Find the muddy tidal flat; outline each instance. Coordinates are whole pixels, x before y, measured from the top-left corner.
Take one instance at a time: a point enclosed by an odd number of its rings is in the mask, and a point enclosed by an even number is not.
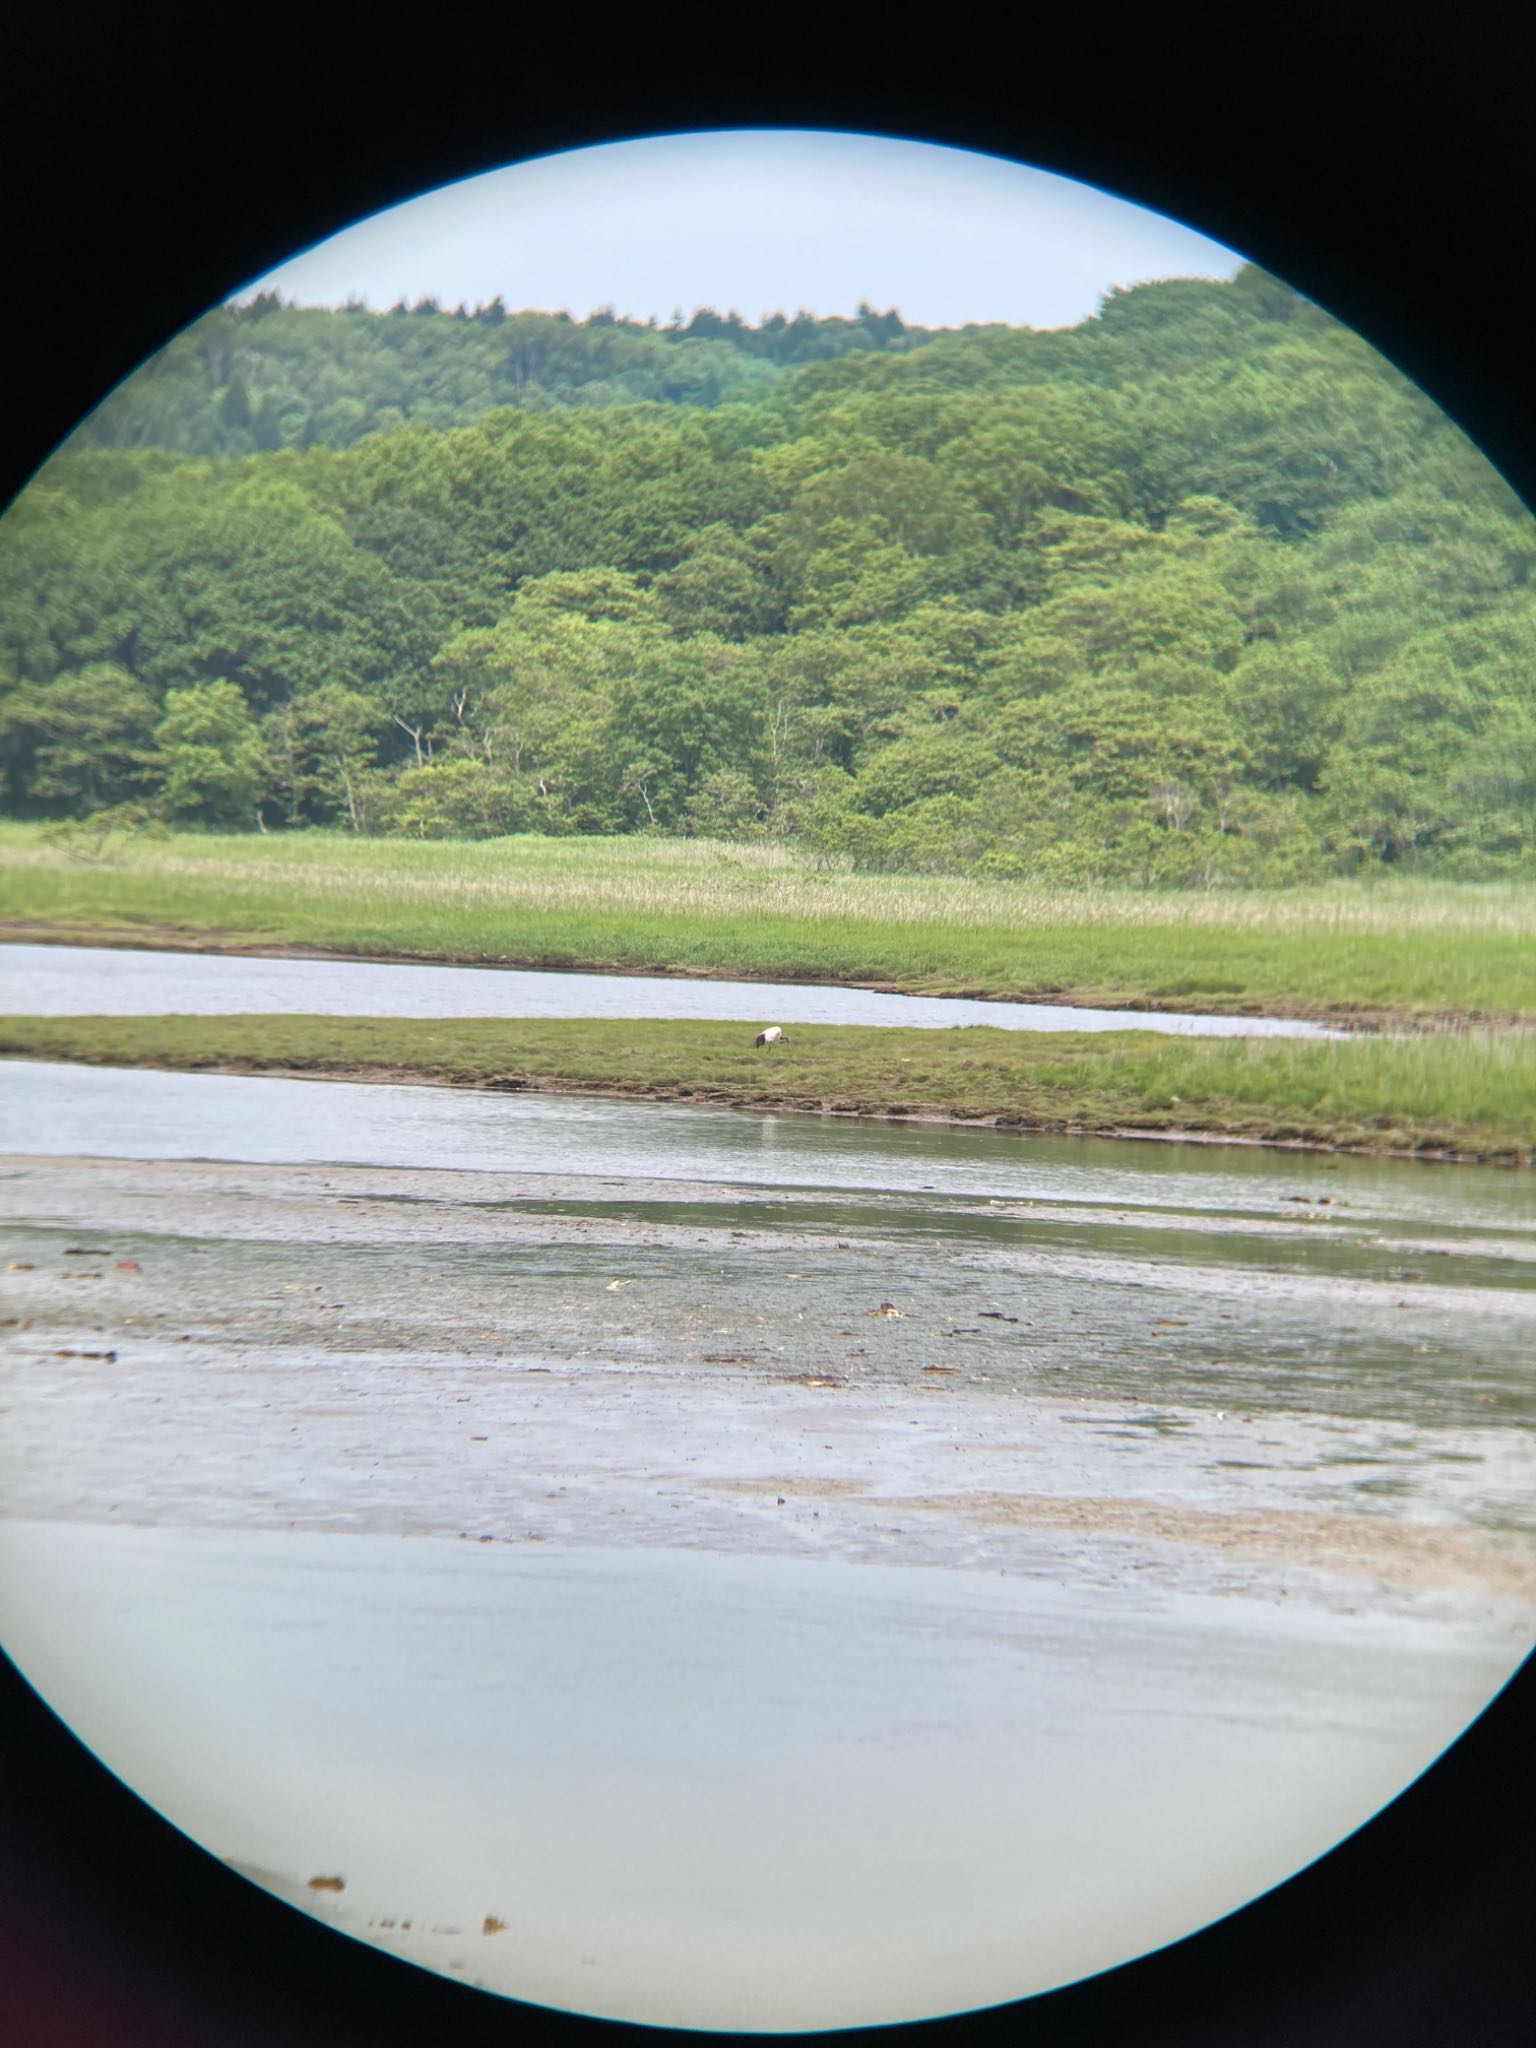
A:
[[[950,1132],[827,1131],[792,1118],[736,1155],[728,1116],[602,1104],[475,1104],[502,1125],[496,1165],[445,1166],[371,1114],[372,1098],[434,1092],[125,1074],[124,1089],[174,1079],[184,1104],[206,1101],[205,1151],[242,1150],[214,1101],[265,1105],[266,1157],[148,1157],[121,1119],[90,1149],[2,1157],[0,1627],[20,1668],[112,1767],[215,1855],[344,1931],[490,1989],[611,2018],[769,2030],[901,2020],[1020,1997],[1129,1959],[1229,1912],[1333,1846],[1426,1768],[1510,1676],[1536,1637],[1536,1221],[1522,1183],[1490,1171],[1221,1159]],[[275,1159],[295,1097],[354,1115],[353,1163]]]

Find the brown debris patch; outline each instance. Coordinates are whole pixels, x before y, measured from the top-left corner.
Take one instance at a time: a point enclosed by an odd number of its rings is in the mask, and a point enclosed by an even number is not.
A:
[[[788,1478],[783,1476],[745,1479],[709,1478],[698,1479],[694,1483],[700,1490],[746,1494],[838,1496],[857,1496],[868,1491],[868,1481],[845,1478]]]
[[[307,1886],[311,1891],[322,1892],[339,1893],[345,1890],[345,1880],[339,1875],[318,1875],[307,1880]]]
[[[1244,1514],[1178,1508],[1147,1502],[974,1491],[960,1494],[878,1499],[881,1509],[963,1514],[995,1525],[1067,1530],[1199,1545],[1222,1552],[1351,1576],[1366,1576],[1396,1586],[1469,1588],[1515,1598],[1536,1599],[1536,1553],[1528,1543],[1463,1528],[1388,1522],[1369,1517],[1280,1511]]]

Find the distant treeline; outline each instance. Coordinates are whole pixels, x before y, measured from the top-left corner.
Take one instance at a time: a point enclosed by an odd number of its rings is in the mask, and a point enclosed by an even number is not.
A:
[[[13,815],[158,817],[168,823],[481,837],[520,832],[777,834],[857,865],[1192,885],[1300,880],[1392,864],[1467,877],[1536,871],[1536,525],[1464,436],[1360,339],[1255,268],[1228,283],[1168,282],[1116,293],[1073,330],[914,331],[892,313],[745,324],[707,312],[666,328],[482,309],[300,310],[266,299],[208,316],[111,396],[0,522],[0,754]]]
[[[446,312],[430,297],[377,314],[357,304],[337,310],[299,308],[266,293],[247,303],[218,309],[176,338],[102,404],[73,437],[74,446],[156,447],[195,454],[235,455],[317,445],[342,448],[409,422],[442,427],[465,425],[500,407],[609,406],[650,402],[712,406],[728,399],[758,398],[788,369],[849,354],[921,345],[930,335],[865,305],[854,319],[773,315],[756,327],[707,307],[665,326],[626,320],[604,310],[579,323],[565,313],[508,312],[501,300]]]

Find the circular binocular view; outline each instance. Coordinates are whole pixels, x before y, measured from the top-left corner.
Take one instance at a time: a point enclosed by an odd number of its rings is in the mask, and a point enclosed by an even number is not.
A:
[[[216,306],[102,400],[0,520],[0,1093],[4,1097],[0,1640],[27,1681],[120,1780],[215,1858],[343,1935],[499,1996],[613,2020],[768,2033],[914,2020],[1030,1998],[1189,1936],[1305,1869],[1408,1788],[1501,1690],[1536,1637],[1536,528],[1485,457],[1381,354],[1278,278],[1161,216],[1021,164],[872,135],[754,130],[614,143],[496,171],[365,220]]]

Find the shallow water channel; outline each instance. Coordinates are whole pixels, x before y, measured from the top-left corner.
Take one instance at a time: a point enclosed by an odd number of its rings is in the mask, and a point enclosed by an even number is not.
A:
[[[15,1015],[277,1014],[418,1017],[596,1017],[681,1019],[947,1028],[970,1025],[1037,1031],[1144,1029],[1183,1035],[1328,1037],[1345,1035],[1308,1020],[1141,1011],[900,995],[849,987],[572,972],[542,972],[394,963],[277,958],[0,944],[0,1013]]]
[[[0,1064],[5,1365],[0,1390],[0,1634],[24,1673],[119,1774],[216,1855],[342,1930],[487,1988],[616,2019],[768,2030],[897,2021],[1021,1997],[1129,1959],[1228,1912],[1329,1849],[1426,1768],[1511,1674],[1536,1637],[1536,1177],[1516,1171],[971,1131],[439,1089],[83,1069]]]

